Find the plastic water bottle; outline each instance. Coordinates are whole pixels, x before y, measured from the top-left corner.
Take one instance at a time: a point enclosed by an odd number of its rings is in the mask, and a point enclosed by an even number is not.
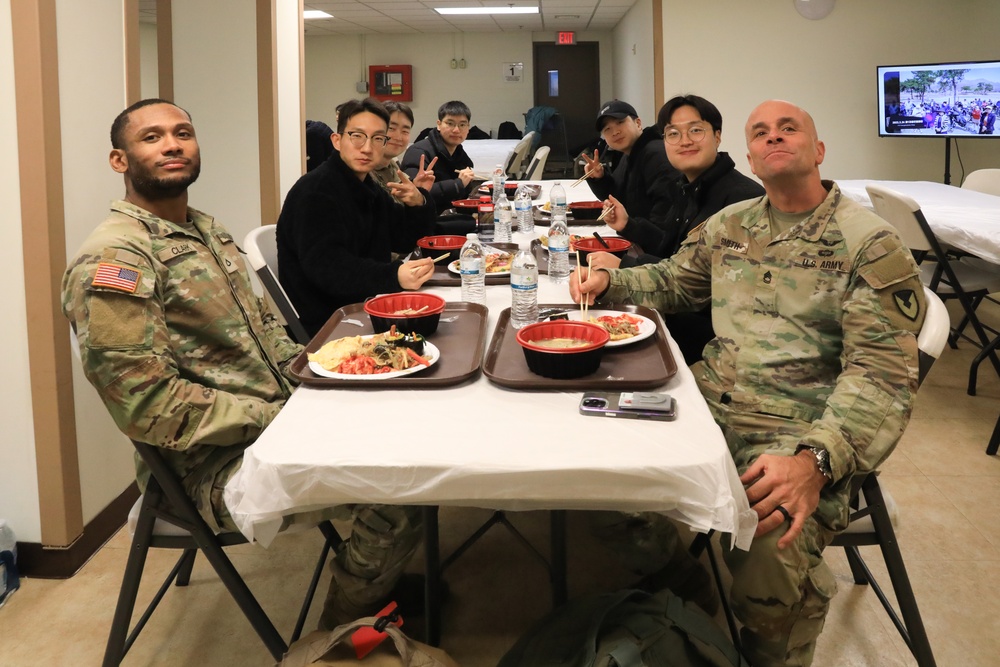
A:
[[[501,189],[500,197],[496,200],[494,214],[494,241],[502,243],[507,243],[511,242],[512,236],[512,230],[513,208],[504,191]]]
[[[567,211],[567,199],[566,192],[563,186],[557,182],[550,188],[549,197],[551,213],[554,217],[557,211],[561,211],[564,221]]]
[[[531,197],[526,186],[522,183],[516,191],[514,205],[516,216],[518,223],[518,231],[522,233],[534,233],[534,222]]]
[[[492,177],[493,190],[492,195],[492,200],[495,205],[498,201],[500,193],[505,192],[506,174],[502,165],[497,164],[493,172]]]
[[[551,216],[552,220],[548,233],[548,244],[549,254],[548,275],[553,282],[564,282],[568,280],[570,274],[569,259],[569,235],[564,211],[559,212],[553,204]]]
[[[5,520],[0,520],[0,608],[20,585],[16,562],[17,553],[16,544],[16,539],[12,530]]]
[[[461,295],[463,301],[485,304],[485,253],[476,233],[469,233],[460,253]]]
[[[512,300],[510,320],[513,327],[519,329],[538,320],[538,270],[536,260],[529,248],[529,243],[520,243],[520,248],[513,260],[510,281],[512,293]]]

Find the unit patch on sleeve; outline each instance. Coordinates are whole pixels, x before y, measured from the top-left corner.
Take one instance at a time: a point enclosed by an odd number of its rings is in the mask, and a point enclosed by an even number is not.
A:
[[[92,283],[92,287],[107,287],[131,293],[135,292],[142,273],[137,269],[115,264],[103,262],[99,264]]]
[[[893,298],[900,312],[911,321],[916,321],[920,311],[919,303],[913,290],[909,289],[902,289],[893,293]]]

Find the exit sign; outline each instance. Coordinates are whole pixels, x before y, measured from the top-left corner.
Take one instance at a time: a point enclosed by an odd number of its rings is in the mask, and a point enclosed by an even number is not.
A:
[[[569,31],[564,31],[562,32],[558,32],[556,38],[556,45],[576,45],[575,32]]]

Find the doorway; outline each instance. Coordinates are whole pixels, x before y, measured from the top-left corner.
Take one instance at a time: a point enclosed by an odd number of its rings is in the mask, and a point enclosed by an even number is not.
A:
[[[597,140],[598,136],[594,128],[594,121],[600,106],[600,67],[598,42],[584,42],[573,45],[559,45],[535,42],[533,46],[534,52],[534,105],[539,106],[549,106],[557,109],[559,116],[549,129],[543,132],[542,144],[551,146],[549,161],[556,167],[568,171],[572,168],[573,159],[583,147]]]

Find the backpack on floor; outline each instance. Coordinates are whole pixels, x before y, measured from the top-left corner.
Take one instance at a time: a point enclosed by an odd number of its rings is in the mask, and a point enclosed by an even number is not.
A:
[[[555,610],[529,630],[500,660],[498,667],[720,667],[749,667],[720,626],[702,610],[665,590],[654,595],[634,590],[622,591],[574,600]]]

